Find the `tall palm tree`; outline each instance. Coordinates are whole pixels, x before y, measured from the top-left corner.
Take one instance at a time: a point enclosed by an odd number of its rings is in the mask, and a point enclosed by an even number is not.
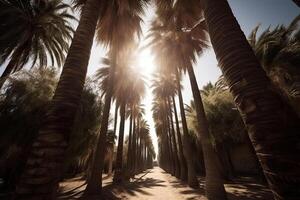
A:
[[[118,105],[120,108],[120,123],[118,144],[117,153],[115,172],[114,181],[116,183],[122,182],[124,178],[123,159],[123,154],[124,132],[124,127],[126,115],[126,107],[129,107],[132,103],[141,101],[141,99],[145,92],[145,83],[142,75],[138,71],[134,69],[133,64],[135,64],[131,62],[132,51],[124,58],[125,60],[122,66],[118,66],[115,70],[114,78],[113,93],[112,97],[116,100],[116,110]],[[95,79],[99,82],[103,94],[107,93],[108,86],[110,73],[110,66],[106,66],[99,69],[96,73]],[[105,64],[110,64],[109,59],[103,59]],[[131,140],[131,136],[129,139]],[[131,143],[131,141],[128,142]]]
[[[179,178],[180,176],[180,164],[178,154],[177,144],[176,140],[175,131],[173,123],[173,117],[171,105],[170,100],[170,98],[176,94],[176,87],[174,84],[174,80],[173,82],[172,77],[167,76],[162,73],[157,77],[157,78],[153,80],[153,86],[152,84],[153,90],[153,94],[154,94],[156,98],[163,99],[165,102],[166,106],[166,110],[165,116],[166,114],[166,120],[168,125],[170,138],[169,139],[171,140],[170,145],[172,146],[171,148],[174,152],[172,153],[175,166],[174,167],[174,172],[175,176]]]
[[[174,169],[174,165],[172,151],[170,150],[171,146],[170,146],[168,134],[169,130],[168,125],[166,119],[167,110],[166,108],[166,104],[164,100],[159,98],[155,98],[155,102],[154,100],[152,104],[152,108],[153,118],[155,123],[156,133],[159,139],[158,144],[159,142],[160,156],[160,164],[163,169],[168,172],[172,174]]]
[[[130,175],[130,176],[134,176],[137,172],[137,165],[138,167],[137,158],[137,148],[138,150],[137,143],[138,137],[140,129],[140,122],[142,119],[145,113],[144,105],[139,103],[139,101],[137,101],[132,105],[133,115],[133,123],[132,142],[132,147],[131,156],[130,156],[132,160],[131,161],[131,169],[129,169]]]
[[[184,155],[183,144],[182,139],[179,122],[177,111],[176,103],[175,98],[176,97],[172,96],[172,101],[174,113],[176,126],[176,130],[178,143],[179,154],[180,162],[180,179],[184,181],[188,180],[187,179],[187,166],[186,159]]]
[[[145,94],[145,83],[141,74],[130,66],[124,66],[122,72],[121,77],[116,77],[117,83],[115,81],[116,87],[116,99],[120,105],[120,118],[121,116],[120,123],[119,136],[117,153],[116,172],[114,178],[114,182],[117,183],[121,182],[124,178],[123,157],[123,149],[125,114],[126,106],[130,105],[130,100],[136,101],[140,101],[141,97]],[[126,59],[131,60],[130,57]]]
[[[112,86],[114,82],[114,73],[117,65],[122,65],[119,59],[122,55],[122,51],[127,50],[134,43],[134,39],[138,36],[139,37],[141,30],[141,15],[148,0],[138,0],[130,1],[128,0],[124,1],[119,0],[107,2],[108,6],[99,22],[99,25],[97,31],[97,39],[110,46],[111,64],[108,88],[105,97],[103,116],[101,123],[100,133],[94,157],[91,176],[89,177],[86,189],[86,193],[96,193],[101,192],[102,182],[102,176],[104,152],[104,143],[106,136],[111,100],[113,90]]]
[[[70,13],[69,15],[70,6],[58,0],[44,1],[32,0],[34,1],[24,1],[9,0],[0,2],[1,7],[0,16],[0,65],[7,61],[8,63],[4,71],[1,76],[0,88],[2,87],[8,75],[21,69],[29,62],[32,68],[38,61],[38,67],[46,67],[48,62],[47,56],[48,54],[50,58],[53,67],[56,62],[59,67],[64,60],[69,47],[69,43],[72,38],[72,35],[74,31],[70,24],[70,20],[76,20]]]
[[[168,77],[161,74],[157,77],[158,78],[153,80],[153,86],[152,84],[153,89],[153,93],[156,98],[161,99],[163,100],[165,104],[165,108],[166,122],[169,132],[169,138],[170,142],[169,142],[172,153],[174,165],[174,172],[175,176],[179,178],[180,176],[180,165],[178,155],[177,143],[176,140],[174,126],[172,123],[173,122],[172,118],[172,114],[170,102],[170,98],[175,95],[176,91],[176,87],[173,85],[173,81]]]
[[[300,172],[296,166],[299,166],[300,160],[300,149],[296,146],[300,144],[300,139],[298,134],[300,130],[299,124],[299,120],[295,114],[272,89],[270,82],[245,37],[226,0],[201,0],[203,9],[212,45],[221,69],[235,100],[237,106],[248,129],[248,133],[263,169],[266,177],[276,199],[295,199],[299,196]]]
[[[186,0],[178,0],[174,6],[173,23],[165,23],[165,19],[153,23],[153,30],[159,30],[153,34],[154,48],[160,54],[166,56],[171,57],[169,63],[163,62],[162,66],[173,72],[178,69],[189,72],[188,73],[192,90],[195,101],[199,126],[201,127],[198,133],[202,146],[203,150],[206,174],[206,194],[209,199],[226,199],[226,194],[223,183],[223,179],[220,172],[220,165],[209,139],[209,132],[201,98],[193,68],[193,63],[196,59],[196,55],[200,55],[204,49],[208,46],[207,42],[207,38],[205,30],[205,22],[200,17],[202,16],[195,16],[196,20],[191,20],[191,18],[181,14],[182,11],[186,12],[198,7],[191,6]],[[194,186],[198,185],[198,183],[195,179],[190,183]],[[175,70],[170,68],[176,66]],[[193,25],[190,23],[194,21]]]
[[[24,170],[16,190],[16,196],[19,198],[25,197],[27,198],[54,199],[57,193],[58,183],[61,177],[62,167],[65,151],[68,145],[68,140],[74,120],[76,111],[78,107],[86,76],[87,68],[94,35],[99,15],[99,11],[103,5],[97,0],[86,0],[77,29],[75,33],[62,71],[61,76],[50,107],[44,118],[44,121],[33,144]]]
[[[169,70],[174,73],[175,69],[177,72],[176,68],[171,70],[171,68],[178,65],[175,55],[173,59],[165,60],[165,56],[173,55],[173,51],[178,47],[174,46],[171,46],[175,43],[171,39],[170,32],[167,31],[168,27],[163,24],[165,20],[162,17],[162,20],[158,20],[153,22],[150,36],[152,39],[151,43],[152,49],[155,54],[156,59],[163,70],[166,71],[167,67],[167,73],[170,73]],[[182,101],[179,101],[182,107],[180,107],[183,130],[183,140],[184,148],[183,148],[187,163],[188,178],[188,182],[191,187],[198,187],[198,182],[196,177],[196,173],[194,164],[193,159],[191,156],[192,151],[189,144],[188,139],[188,129],[186,125],[184,109],[183,105],[184,105]],[[176,72],[176,80],[177,88],[180,88],[180,84],[179,73]],[[180,89],[178,89],[178,98],[182,97]],[[176,63],[169,62],[175,59]]]

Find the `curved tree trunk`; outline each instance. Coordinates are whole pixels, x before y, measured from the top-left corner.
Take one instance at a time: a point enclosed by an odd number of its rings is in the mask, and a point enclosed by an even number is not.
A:
[[[171,137],[173,145],[174,153],[173,151],[174,156],[175,170],[175,176],[178,178],[180,178],[180,166],[178,154],[177,144],[176,139],[174,126],[173,119],[172,109],[171,107],[170,98],[168,98],[168,106],[170,119],[171,131]]]
[[[98,0],[87,0],[82,12],[81,18],[68,53],[58,85],[51,103],[51,107],[45,115],[43,123],[35,140],[33,143],[31,151],[24,170],[16,189],[16,198],[21,199],[55,199],[58,187],[58,183],[61,178],[65,153],[76,113],[78,107],[80,102],[81,95],[84,85],[90,53],[101,6]]]
[[[181,136],[180,130],[178,117],[177,112],[176,104],[174,96],[172,96],[173,105],[175,118],[176,126],[176,130],[179,150],[180,166],[180,178],[181,180],[186,181],[187,179],[187,171],[186,160],[184,156],[183,150],[183,146]]]
[[[204,159],[206,179],[205,184],[206,195],[209,200],[219,200],[223,199],[223,200],[227,199],[225,189],[223,184],[224,182],[221,171],[221,166],[219,160],[215,151],[214,150],[210,140],[208,125],[200,93],[192,65],[186,67],[187,68],[190,80],[196,111],[198,124],[199,124],[198,137],[200,140],[202,148]]]
[[[229,87],[245,123],[251,140],[268,182],[276,199],[298,199],[300,195],[300,172],[299,168],[300,164],[300,136],[299,138],[300,126],[299,119],[291,109],[272,89],[270,82],[253,52],[249,44],[231,10],[226,0],[203,0],[204,12],[211,41],[222,71],[228,83]]]
[[[117,56],[116,51],[112,50],[112,64],[110,68],[110,72],[109,81],[109,86],[106,92],[103,113],[101,121],[100,130],[95,149],[96,149],[93,158],[90,177],[89,175],[87,182],[87,186],[85,190],[85,194],[94,194],[101,193],[102,187],[102,173],[104,165],[105,150],[105,146],[109,122],[109,118],[113,89],[113,85],[116,63]]]
[[[124,177],[123,160],[123,153],[124,135],[125,116],[125,114],[126,104],[124,103],[123,102],[120,108],[120,125],[118,142],[117,153],[116,161],[115,172],[113,180],[114,183],[120,183],[122,182]]]
[[[198,182],[195,169],[195,165],[193,156],[193,152],[190,145],[188,133],[188,129],[186,119],[185,113],[183,100],[181,91],[180,86],[180,80],[179,73],[177,70],[176,75],[176,77],[178,93],[178,97],[179,101],[181,118],[183,130],[183,145],[184,155],[186,159],[187,163],[188,179],[188,183],[190,187],[196,188],[199,186],[199,182]]]

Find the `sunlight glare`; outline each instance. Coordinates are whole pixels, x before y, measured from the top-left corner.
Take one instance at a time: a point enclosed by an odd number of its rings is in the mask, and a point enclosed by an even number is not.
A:
[[[148,78],[152,77],[151,76],[154,71],[155,67],[154,58],[152,54],[150,49],[149,48],[145,48],[140,51],[137,56],[137,67],[140,72],[141,73]]]

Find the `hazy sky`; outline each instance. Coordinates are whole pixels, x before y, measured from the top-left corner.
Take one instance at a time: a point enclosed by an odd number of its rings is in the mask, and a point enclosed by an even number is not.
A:
[[[269,26],[275,26],[279,24],[288,24],[296,16],[300,13],[300,9],[290,0],[229,0],[230,5],[244,32],[247,36],[257,24],[261,24],[261,30],[263,30]],[[205,52],[198,60],[197,64],[195,64],[195,72],[197,79],[200,88],[209,81],[214,82],[217,80],[221,73],[218,67],[213,51],[210,49]],[[152,55],[149,49],[145,49],[141,54],[139,61],[140,65],[139,68],[150,80],[151,78],[150,74],[155,68]],[[94,44],[92,50],[88,71],[88,75],[92,76],[95,71],[101,66],[100,61],[101,57],[105,56],[105,51],[101,46]],[[155,148],[157,151],[157,144],[151,110],[151,103],[152,99],[151,90],[147,87],[147,93],[144,102],[146,110],[146,115],[145,117],[149,122],[151,129],[151,135],[154,140]],[[149,29],[149,25],[154,16],[154,8],[150,6],[147,10],[144,18],[143,31],[145,37],[147,34],[147,30]],[[192,94],[189,85],[189,81],[187,77],[184,77],[183,81],[184,89],[183,94],[185,103],[189,103],[192,97]],[[0,67],[0,75],[4,68],[4,67]],[[146,43],[142,40],[142,44]],[[126,127],[128,131],[128,123]],[[64,0],[67,2],[70,0]],[[114,106],[112,112],[114,111]]]

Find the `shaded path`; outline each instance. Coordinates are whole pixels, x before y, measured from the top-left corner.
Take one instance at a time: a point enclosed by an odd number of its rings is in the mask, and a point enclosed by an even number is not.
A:
[[[165,172],[160,167],[155,167],[136,176],[136,178],[121,185],[112,185],[112,177],[103,176],[104,194],[97,196],[82,197],[82,195],[86,185],[84,180],[79,177],[67,180],[60,184],[61,193],[59,199],[73,199],[96,200],[106,199],[109,200],[206,200],[204,189],[204,177],[199,177],[200,189],[191,189],[187,184],[182,182],[176,178]],[[227,190],[228,200],[273,200],[273,197],[269,189],[262,185],[252,178],[242,177],[244,178],[238,178],[230,183],[225,184],[226,192]]]
[[[138,178],[129,183],[127,183],[121,186],[117,186],[113,187],[112,192],[121,199],[128,200],[206,200],[204,188],[204,177],[199,177],[200,189],[194,189],[190,188],[187,184],[182,182],[176,178],[165,172],[159,167],[156,167],[138,176]],[[273,200],[273,196],[268,188],[258,183],[252,178],[248,178],[244,177],[242,178],[236,178],[233,182],[225,184],[228,200]]]
[[[192,200],[205,200],[203,193],[201,195],[201,190],[197,190],[190,188],[185,184],[181,182],[177,179],[168,174],[158,167],[155,167],[144,174],[140,175],[137,179],[125,185],[116,187],[113,189],[113,193],[118,194],[118,197],[122,199],[135,200],[185,200],[183,199]]]

